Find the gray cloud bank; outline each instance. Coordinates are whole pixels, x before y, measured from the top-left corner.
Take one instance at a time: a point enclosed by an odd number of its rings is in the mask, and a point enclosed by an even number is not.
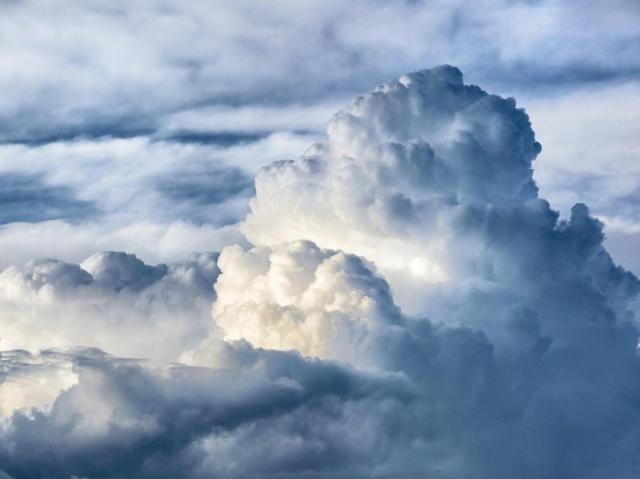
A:
[[[0,266],[25,263],[35,257],[50,256],[77,263],[97,251],[117,249],[133,252],[148,262],[176,262],[193,251],[216,249],[240,239],[235,226],[248,212],[248,200],[253,194],[253,175],[262,163],[291,156],[316,136],[305,133],[289,133],[281,132],[233,144],[186,143],[173,139],[156,139],[145,137],[57,142],[34,146],[18,144],[0,146],[0,243],[4,253],[0,259]]]
[[[214,104],[281,103],[304,102],[339,91],[342,95],[356,93],[374,83],[426,64],[453,62],[463,67],[473,79],[494,86],[516,85],[520,91],[536,86],[567,85],[639,78],[637,2],[622,0],[612,2],[484,0],[480,2],[450,1],[398,1],[312,2],[278,1],[269,5],[244,0],[217,2],[214,6],[196,1],[179,2],[117,1],[106,5],[58,1],[42,4],[30,1],[4,2],[0,8],[1,52],[5,62],[0,78],[3,96],[0,106],[1,137],[6,141],[43,142],[83,136],[109,136],[128,137],[154,133],[172,113]]]
[[[640,393],[637,321],[628,307],[640,289],[638,278],[614,264],[603,245],[603,225],[578,203],[565,221],[538,194],[531,167],[540,149],[526,114],[513,99],[505,99],[464,83],[459,69],[447,66],[402,76],[361,97],[333,117],[323,138],[296,160],[276,163],[258,173],[254,198],[242,228],[251,243],[225,247],[219,256],[199,255],[184,263],[153,267],[124,254],[98,254],[78,265],[47,261],[6,269],[0,276],[0,304],[14,313],[15,321],[42,332],[43,341],[28,345],[34,334],[28,334],[0,359],[3,422],[0,427],[0,468],[5,476],[16,478],[286,477],[319,478],[427,477],[439,479],[540,478],[631,479],[639,475]],[[187,337],[193,323],[198,340],[183,341],[171,326],[173,307],[180,311],[200,298],[214,308],[203,333],[201,311],[176,325]],[[108,338],[99,345],[76,333],[87,320],[98,323],[94,331]],[[63,341],[56,350],[46,349],[47,337]],[[80,346],[102,347],[115,356]],[[151,365],[130,357],[158,359]],[[60,329],[59,317],[73,326]]]

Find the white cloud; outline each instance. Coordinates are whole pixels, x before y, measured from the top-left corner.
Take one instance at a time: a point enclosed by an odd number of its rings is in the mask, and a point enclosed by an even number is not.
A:
[[[0,266],[22,264],[32,258],[53,257],[77,263],[96,251],[121,250],[132,252],[149,262],[171,262],[180,260],[194,251],[216,250],[242,240],[235,225],[245,215],[253,188],[253,174],[265,164],[286,157],[292,157],[314,136],[291,133],[275,133],[246,143],[223,145],[180,142],[176,140],[156,141],[146,137],[55,142],[43,145],[0,145],[0,182],[8,189],[5,195],[6,207],[0,213],[14,222],[0,226]],[[31,215],[19,221],[21,211]],[[57,201],[55,210],[51,211],[52,199]],[[56,194],[44,194],[48,189]]]
[[[538,195],[530,165],[539,150],[526,114],[509,101],[463,84],[459,70],[445,67],[405,76],[379,88],[337,114],[328,126],[328,136],[295,161],[278,163],[258,173],[256,197],[243,229],[254,246],[229,246],[221,252],[213,315],[205,341],[180,356],[194,366],[153,367],[91,350],[68,352],[77,383],[60,393],[47,410],[17,411],[0,426],[0,462],[7,474],[18,477],[44,471],[55,477],[321,477],[539,477],[630,478],[637,476],[636,453],[640,438],[638,331],[628,308],[640,289],[640,281],[613,263],[603,245],[602,226],[581,203],[573,207],[566,222]],[[86,299],[107,298],[93,320],[108,323],[111,311],[128,311],[125,334],[105,342],[105,347],[145,352],[154,332],[177,351],[190,345],[156,327],[177,316],[137,315],[137,305],[156,304],[163,313],[173,304],[182,312],[196,290],[185,267],[150,268],[126,256],[109,255],[90,258],[79,266],[46,261],[2,272],[6,303],[43,309],[31,319],[41,323],[51,308],[85,308]],[[159,320],[150,333],[143,325],[151,318]],[[206,260],[210,281],[218,271]],[[80,320],[64,332],[82,330]],[[11,379],[11,368],[4,368],[4,383]],[[47,390],[65,389],[58,383]]]
[[[0,407],[0,420],[12,415],[16,410],[34,408],[46,410],[62,391],[68,389],[78,382],[77,375],[72,372],[72,360],[67,356],[50,352],[40,355],[32,355],[25,351],[13,351],[0,355]]]
[[[0,310],[2,314],[2,330],[0,345],[1,349],[23,349],[34,353],[51,348],[64,350],[76,347],[91,347],[109,351],[120,356],[146,358],[163,363],[175,361],[183,351],[196,346],[209,329],[209,315],[213,294],[213,285],[218,273],[216,264],[217,254],[209,253],[196,254],[184,261],[167,265],[148,266],[132,255],[121,253],[101,253],[89,257],[80,265],[65,263],[58,260],[35,260],[22,267],[9,267],[0,273]]]
[[[535,120],[536,133],[545,147],[536,164],[536,179],[540,183],[542,191],[554,204],[566,211],[574,201],[587,201],[597,214],[611,215],[616,201],[637,194],[639,169],[637,160],[640,155],[640,148],[636,140],[636,125],[640,119],[639,88],[633,84],[624,84],[607,88],[579,90],[562,96],[544,99],[527,99],[525,103],[530,114]]]
[[[122,225],[86,223],[72,224],[62,221],[48,221],[36,223],[12,223],[0,227],[0,247],[3,253],[0,263],[0,267],[25,264],[33,258],[54,257],[70,262],[80,262],[96,251],[115,250],[134,253],[147,262],[154,263],[179,261],[192,252],[218,250],[224,246],[242,240],[235,226],[218,227],[210,225],[197,226],[187,222],[179,221],[169,223],[143,222]]]
[[[215,322],[226,340],[246,339],[257,347],[280,350],[295,350],[307,355],[338,359],[354,363],[373,366],[363,355],[369,335],[375,330],[399,324],[402,320],[399,309],[394,305],[388,285],[363,259],[335,251],[321,250],[311,242],[299,241],[273,248],[255,248],[245,252],[238,246],[227,247],[222,251],[219,262],[223,273],[216,283],[217,300],[214,309]],[[195,356],[201,356],[204,352],[196,352]]]
[[[261,171],[256,178],[256,196],[251,202],[251,211],[241,229],[255,245],[269,245],[306,238],[325,248],[344,249],[372,260],[391,283],[402,307],[413,312],[419,311],[420,292],[431,284],[460,279],[468,270],[456,271],[466,254],[471,262],[483,245],[469,228],[465,249],[452,250],[451,245],[461,233],[462,224],[473,205],[487,203],[498,205],[534,201],[537,190],[532,178],[531,163],[539,150],[526,115],[515,107],[516,102],[489,95],[476,87],[463,86],[460,72],[453,68],[442,68],[406,76],[383,86],[335,115],[327,127],[328,139],[314,145],[296,162],[280,162]]]
[[[483,0],[270,2],[117,1],[107,4],[24,1],[0,4],[0,143],[0,349],[0,383],[0,478],[303,477],[560,478],[636,478],[640,427],[636,309],[637,279],[613,263],[603,245],[602,227],[579,202],[587,202],[607,226],[607,246],[624,265],[637,269],[637,138],[640,11],[634,0],[600,2]],[[321,133],[330,114],[347,103],[344,99],[400,73],[442,63],[460,64],[470,81],[521,98],[545,147],[536,162],[539,198],[530,168],[538,149],[526,115],[512,103],[463,84],[455,69],[405,75],[346,107],[329,123],[327,139]],[[294,158],[316,142],[299,160],[278,163],[258,173],[257,192],[242,236],[237,226],[248,211],[254,173],[274,161]],[[214,253],[189,256],[191,251],[221,251],[219,281]],[[133,252],[147,264],[125,255],[95,251]]]
[[[4,94],[0,103],[0,116],[6,124],[4,138],[28,139],[85,134],[92,135],[154,131],[167,115],[203,104],[224,104],[317,101],[318,97],[346,96],[385,78],[432,64],[451,62],[463,67],[473,80],[505,87],[515,84],[522,90],[535,83],[560,84],[637,75],[639,65],[635,39],[638,33],[637,7],[633,1],[618,1],[615,9],[598,1],[587,5],[578,1],[507,2],[503,0],[486,0],[472,3],[448,0],[403,2],[377,1],[374,8],[365,0],[313,2],[278,1],[267,6],[251,1],[225,1],[210,5],[195,1],[182,1],[179,6],[146,1],[94,5],[56,1],[43,6],[32,1],[3,3],[0,24],[2,33],[1,54],[5,60],[0,82]]]
[[[537,135],[545,147],[536,163],[536,179],[544,196],[565,215],[574,202],[588,203],[594,214],[605,222],[607,235],[606,245],[616,260],[636,273],[640,273],[640,264],[634,259],[638,238],[636,234],[640,224],[637,206],[640,200],[640,171],[639,167],[640,149],[637,139],[637,125],[640,121],[640,91],[634,83],[626,83],[603,88],[582,89],[564,95],[547,98],[529,98],[524,101],[534,121]]]

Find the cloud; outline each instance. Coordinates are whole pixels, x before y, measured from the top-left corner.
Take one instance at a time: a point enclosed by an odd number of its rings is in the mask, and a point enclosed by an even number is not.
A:
[[[252,170],[241,164],[233,165],[224,160],[230,149],[224,147],[212,148],[195,144],[184,144],[172,141],[154,141],[143,136],[124,140],[110,139],[95,141],[60,142],[33,147],[22,145],[7,145],[0,148],[0,168],[6,172],[7,180],[23,178],[19,185],[23,190],[38,188],[38,181],[48,183],[50,197],[57,191],[68,189],[74,192],[78,204],[87,203],[94,205],[103,217],[92,218],[95,222],[106,223],[115,218],[119,224],[135,221],[170,221],[191,219],[186,213],[194,206],[183,190],[187,189],[201,199],[195,203],[202,210],[208,208],[209,223],[217,225],[241,218],[246,208],[246,198],[252,194],[249,186]],[[217,182],[197,182],[197,178],[207,175],[221,180]],[[233,187],[227,184],[231,178],[241,185]],[[16,211],[16,221],[27,221],[27,217],[20,217]],[[39,188],[40,195],[47,195],[47,189]],[[21,163],[15,163],[16,156],[22,159]],[[268,138],[261,143],[269,143]]]
[[[638,476],[637,452],[640,439],[638,328],[629,306],[640,290],[639,279],[615,264],[603,246],[603,226],[583,204],[575,204],[566,220],[539,197],[531,166],[540,149],[527,116],[515,103],[464,83],[460,70],[446,66],[402,76],[357,99],[330,120],[326,136],[295,161],[282,161],[260,171],[256,180],[256,195],[242,229],[251,243],[224,248],[215,267],[211,255],[181,266],[151,267],[127,255],[102,254],[77,265],[46,261],[2,272],[7,307],[35,308],[33,324],[74,315],[50,313],[50,309],[105,304],[90,316],[105,325],[93,331],[117,331],[117,337],[97,345],[122,356],[135,356],[122,351],[159,352],[149,347],[154,331],[163,350],[180,351],[181,365],[148,364],[91,350],[74,350],[75,337],[62,346],[75,381],[49,385],[49,407],[17,410],[0,426],[0,462],[7,475],[19,477],[310,477],[412,477],[455,478],[536,477],[630,478]],[[163,314],[173,306],[181,312],[205,283],[216,287],[207,293],[213,317],[194,342],[177,340],[180,335],[158,331],[177,317]],[[17,367],[9,354],[2,388],[19,369],[26,378],[33,365]],[[128,311],[123,328],[109,329],[110,313]],[[63,331],[76,333],[83,323],[78,321]],[[32,400],[41,407],[44,393]]]
[[[33,259],[45,256],[58,258],[68,262],[80,262],[98,250],[118,250],[132,252],[149,263],[168,262],[179,262],[192,252],[212,250],[218,250],[226,245],[244,241],[234,224],[220,227],[209,225],[197,225],[183,221],[176,221],[168,224],[160,222],[144,221],[124,225],[111,222],[105,224],[84,222],[75,225],[62,221],[47,221],[32,224],[26,223],[11,223],[0,227],[0,244],[3,254],[0,258],[0,267],[4,268],[15,265],[23,266]]]
[[[77,377],[72,370],[71,356],[50,351],[35,355],[23,350],[16,350],[1,353],[0,358],[0,420],[10,416],[14,411],[24,408],[37,408],[45,410],[56,399],[60,392],[69,388],[77,383]]]
[[[636,274],[640,273],[640,266],[635,259],[636,230],[639,223],[637,208],[640,188],[637,161],[640,151],[637,146],[635,125],[640,119],[639,88],[631,82],[604,88],[583,88],[566,95],[545,99],[526,99],[527,108],[536,120],[536,132],[545,147],[537,163],[535,175],[542,192],[565,216],[574,202],[588,203],[594,214],[607,224],[607,247],[615,259]]]
[[[149,262],[176,262],[195,251],[218,249],[242,240],[235,225],[248,212],[248,201],[253,193],[253,175],[264,163],[285,157],[292,157],[314,136],[309,134],[272,133],[250,142],[217,145],[142,137],[123,139],[82,140],[51,143],[43,145],[0,145],[0,181],[4,186],[4,196],[0,205],[0,220],[8,224],[0,226],[0,242],[4,253],[0,258],[0,267],[23,263],[35,257],[54,257],[71,262],[79,262],[96,251],[121,250],[132,252]]]
[[[228,340],[246,339],[256,346],[270,349],[298,351],[305,355],[340,359],[347,362],[367,363],[366,359],[357,355],[365,350],[368,333],[378,328],[392,327],[402,322],[401,313],[394,303],[387,283],[363,259],[336,251],[321,250],[314,243],[299,241],[271,249],[267,248],[255,248],[245,253],[240,246],[231,246],[224,249],[219,260],[223,273],[216,283],[217,300],[214,309],[215,324],[224,330],[224,338]],[[359,348],[359,341],[366,343]]]
[[[238,137],[264,134],[266,132],[299,132],[303,131],[322,132],[328,118],[336,111],[349,102],[350,96],[333,100],[323,100],[317,103],[300,102],[281,105],[277,104],[219,105],[207,105],[183,110],[169,116],[161,127],[158,135],[163,136],[174,137],[182,132],[189,132],[193,135],[203,134],[207,132],[222,135],[235,133]]]
[[[505,95],[527,96],[525,104],[534,108],[544,143],[560,157],[571,158],[572,165],[583,165],[582,155],[573,155],[572,129],[593,142],[590,152],[621,143],[598,136],[605,129],[582,124],[578,105],[595,104],[610,111],[611,122],[633,125],[632,108],[620,108],[619,83],[632,84],[638,77],[638,9],[633,1],[597,2],[516,1],[488,0],[472,5],[456,0],[390,2],[376,0],[375,9],[367,2],[279,2],[264,9],[253,2],[218,2],[215,8],[188,0],[175,7],[145,1],[99,6],[55,1],[45,8],[31,1],[4,2],[1,8],[2,54],[6,64],[0,75],[0,109],[2,173],[28,176],[33,180],[23,190],[44,188],[56,197],[50,209],[12,208],[5,220],[29,222],[56,219],[72,223],[87,218],[101,233],[81,245],[82,253],[72,256],[47,243],[25,257],[63,255],[66,261],[79,261],[96,250],[132,248],[120,242],[104,243],[99,238],[116,235],[141,217],[157,229],[171,220],[228,225],[245,217],[249,189],[205,191],[196,199],[236,193],[221,203],[204,205],[168,195],[151,173],[167,174],[167,179],[199,189],[200,185],[174,179],[187,160],[187,171],[220,177],[239,168],[251,178],[257,169],[276,159],[295,156],[323,130],[324,122],[352,96],[377,83],[428,64],[451,62],[463,67],[468,78]],[[634,216],[634,201],[617,202],[621,188],[633,197],[629,170],[585,185],[575,183],[572,166],[537,177],[546,197],[566,214],[574,201],[588,202],[597,216],[611,217],[614,207],[625,222]],[[148,261],[175,261],[179,256],[166,256],[161,245],[154,252],[134,251]],[[558,98],[572,97],[577,86],[596,92],[584,101],[566,102]],[[209,230],[198,241],[216,241],[216,249],[230,243],[213,240]],[[568,189],[585,191],[584,197],[563,198]],[[632,142],[615,152],[627,156],[634,148]],[[544,124],[550,117],[563,119],[548,129]],[[123,213],[114,220],[109,213],[115,211]],[[607,212],[600,211],[601,202],[609,206]],[[37,157],[39,168],[28,167]],[[425,270],[423,260],[413,269]]]
[[[179,177],[162,175],[157,181],[162,200],[172,207],[176,216],[188,217],[191,221],[200,223],[209,222],[214,215],[212,206],[216,207],[229,201],[230,198],[249,197],[253,195],[253,179],[241,170],[237,168],[230,168],[217,170],[211,167],[202,167],[197,166],[190,168],[185,168]],[[234,223],[238,220],[231,213],[228,222]]]
[[[637,161],[638,150],[634,140],[634,125],[638,118],[638,87],[631,82],[603,89],[583,88],[558,98],[527,100],[528,109],[536,120],[536,131],[546,147],[540,156],[536,169],[536,179],[541,185],[542,190],[556,206],[568,211],[572,201],[586,201],[598,215],[620,210],[619,200],[626,197],[630,200],[637,193]],[[633,216],[631,211],[622,209],[619,214]],[[616,169],[611,169],[611,158],[615,158]],[[552,103],[556,110],[555,114],[551,114],[550,107]],[[570,125],[566,129],[561,125]]]
[[[509,2],[490,0],[474,6],[462,1],[376,1],[375,8],[363,0],[347,3],[335,1],[300,4],[283,0],[267,7],[250,2],[218,2],[215,7],[191,0],[170,6],[147,1],[116,3],[109,7],[55,1],[45,8],[32,1],[2,3],[2,55],[6,60],[0,83],[5,94],[0,104],[3,141],[35,142],[105,136],[129,137],[153,133],[172,114],[202,106],[289,104],[354,93],[384,79],[425,65],[451,61],[462,66],[472,79],[491,85],[522,90],[637,78],[640,67],[637,60],[638,10],[633,1],[618,1],[615,9],[600,2]]]
[[[73,192],[69,188],[62,186],[49,186],[43,183],[42,179],[36,175],[25,175],[13,173],[1,173],[0,178],[0,224],[18,221],[33,222],[57,219],[64,219],[77,222],[88,217],[95,216],[100,213],[91,202],[75,199]]]
[[[346,250],[373,260],[395,288],[395,293],[415,298],[424,284],[455,279],[454,265],[462,259],[461,252],[450,249],[451,242],[462,233],[465,212],[472,214],[465,206],[515,204],[536,200],[537,188],[532,177],[531,163],[540,150],[526,114],[515,106],[515,101],[491,95],[474,86],[463,85],[461,72],[450,66],[407,75],[378,89],[335,115],[327,127],[328,139],[311,147],[298,162],[279,162],[262,170],[256,178],[256,196],[251,202],[251,210],[241,230],[255,245],[271,245],[299,239],[309,239],[326,248]],[[482,245],[476,244],[474,231],[467,231],[469,253],[472,257]],[[414,277],[408,286],[405,281],[409,270]],[[400,306],[413,310],[404,297]]]
[[[91,256],[79,265],[49,259],[32,261],[24,267],[9,267],[0,273],[0,309],[4,318],[0,346],[4,349],[24,349],[33,353],[52,348],[66,350],[77,346],[99,348],[121,356],[140,357],[163,362],[175,361],[183,351],[196,346],[209,329],[210,306],[214,297],[213,286],[218,274],[215,253],[194,254],[188,259],[178,263],[148,266],[131,254],[107,252]]]
[[[303,473],[312,465],[339,452],[331,450],[303,460],[304,445],[290,456],[268,457],[268,444],[259,445],[271,425],[283,429],[271,439],[286,441],[290,432],[289,414],[311,422],[328,420],[339,404],[361,403],[371,396],[382,396],[401,401],[404,393],[398,390],[403,383],[392,377],[368,377],[340,365],[304,359],[293,353],[279,353],[253,350],[245,344],[224,345],[227,355],[237,363],[233,370],[175,367],[162,371],[150,370],[130,360],[120,360],[92,351],[79,351],[70,357],[79,382],[61,394],[48,412],[16,413],[11,419],[11,427],[5,431],[0,453],[4,470],[19,477],[39,476],[37,471],[47,471],[48,477],[69,477],[73,475],[95,477],[168,477],[172,476],[207,477],[213,473],[234,476],[292,467],[291,461],[303,461],[295,468]],[[225,449],[237,458],[232,462],[207,463]],[[28,459],[20,453],[30,443],[32,448]],[[323,431],[336,438],[337,432]],[[247,462],[242,461],[241,455],[247,453]],[[341,455],[350,456],[350,450]]]
[[[425,441],[425,450],[417,457],[432,457],[439,446],[447,451],[445,464],[425,460],[415,471],[437,477],[506,477],[531,475],[602,477],[613,473],[627,478],[636,473],[631,444],[635,444],[638,410],[627,399],[637,396],[637,332],[629,307],[640,287],[636,277],[615,265],[602,245],[602,226],[581,203],[573,207],[569,220],[562,220],[537,193],[530,166],[540,149],[525,113],[512,101],[489,95],[476,87],[464,85],[458,69],[445,67],[405,76],[376,89],[333,117],[326,140],[311,147],[298,161],[278,163],[259,172],[252,209],[242,229],[257,248],[242,254],[237,248],[224,251],[214,317],[232,338],[242,337],[258,345],[306,351],[387,370],[401,371],[430,394],[410,416],[419,417],[436,404],[445,404],[440,423],[435,419],[430,440],[419,430],[407,435]],[[395,330],[360,326],[374,323],[383,304],[387,322],[394,323],[389,302],[352,281],[347,265],[330,280],[317,265],[327,260],[321,248],[339,248],[362,255],[374,263],[388,282],[400,307],[418,317],[397,316]],[[339,316],[344,310],[332,294],[322,303],[324,318],[306,305],[313,304],[317,282],[330,292],[334,283],[341,296],[355,298],[349,313],[351,330],[339,327],[326,309]],[[331,352],[335,341],[348,343],[355,359]],[[358,345],[370,343],[377,356],[365,355]],[[359,307],[365,297],[374,306],[369,310]],[[294,242],[302,238],[316,242],[318,246]],[[614,424],[624,416],[626,425],[618,429]],[[432,379],[442,373],[445,384]],[[367,277],[377,277],[371,265]],[[609,439],[596,438],[597,430]]]

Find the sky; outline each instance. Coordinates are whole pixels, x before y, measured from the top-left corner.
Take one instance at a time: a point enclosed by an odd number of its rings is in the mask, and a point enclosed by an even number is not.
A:
[[[0,478],[414,478],[635,478],[640,470],[640,378],[638,303],[640,264],[640,4],[635,0],[323,1],[7,1],[0,8]]]

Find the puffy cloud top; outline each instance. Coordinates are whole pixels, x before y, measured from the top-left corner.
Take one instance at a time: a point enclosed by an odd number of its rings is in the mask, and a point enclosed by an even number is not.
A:
[[[476,86],[464,85],[462,74],[456,67],[442,66],[437,68],[405,75],[397,80],[381,86],[335,115],[328,125],[328,149],[337,161],[355,160],[372,169],[375,176],[392,192],[402,193],[415,201],[422,199],[421,195],[442,195],[456,202],[510,202],[535,197],[536,189],[532,179],[531,163],[540,149],[526,114],[515,106],[515,101],[488,94]],[[314,151],[307,156],[314,157]]]
[[[262,170],[256,178],[256,195],[242,230],[255,245],[273,245],[285,241],[308,239],[323,247],[346,250],[372,259],[393,283],[408,272],[427,281],[444,281],[453,275],[443,265],[450,252],[447,246],[450,226],[467,207],[518,204],[537,198],[537,189],[533,180],[531,164],[540,150],[526,113],[515,106],[515,101],[488,94],[476,86],[464,85],[460,71],[455,67],[443,66],[431,70],[416,72],[379,87],[336,114],[328,124],[326,141],[313,145],[298,161],[277,163]]]
[[[133,289],[141,289],[155,282],[168,273],[166,265],[150,266],[146,265],[133,255],[120,252],[104,252],[92,256],[83,262],[81,265],[84,270],[90,273],[94,280],[103,285],[117,291],[125,287]]]
[[[271,249],[263,247],[244,252],[238,245],[223,250],[219,262],[223,272],[216,284],[217,300],[214,307],[214,315],[217,325],[224,329],[224,338],[231,340],[245,339],[257,346],[272,349],[296,350],[306,355],[337,358],[351,362],[360,362],[354,352],[361,349],[357,343],[366,340],[369,331],[401,322],[401,313],[394,303],[387,283],[361,258],[335,251],[322,250],[311,242],[299,241]]]
[[[116,252],[106,252],[91,256],[79,265],[51,259],[35,260],[23,267],[9,267],[0,273],[0,307],[3,327],[0,333],[0,346],[4,349],[24,349],[35,352],[52,348],[97,347],[122,356],[143,357],[155,360],[168,361],[176,360],[183,350],[195,346],[207,331],[211,304],[214,297],[213,284],[219,272],[216,262],[218,253],[198,253],[183,262],[153,266],[145,264],[134,255]]]

